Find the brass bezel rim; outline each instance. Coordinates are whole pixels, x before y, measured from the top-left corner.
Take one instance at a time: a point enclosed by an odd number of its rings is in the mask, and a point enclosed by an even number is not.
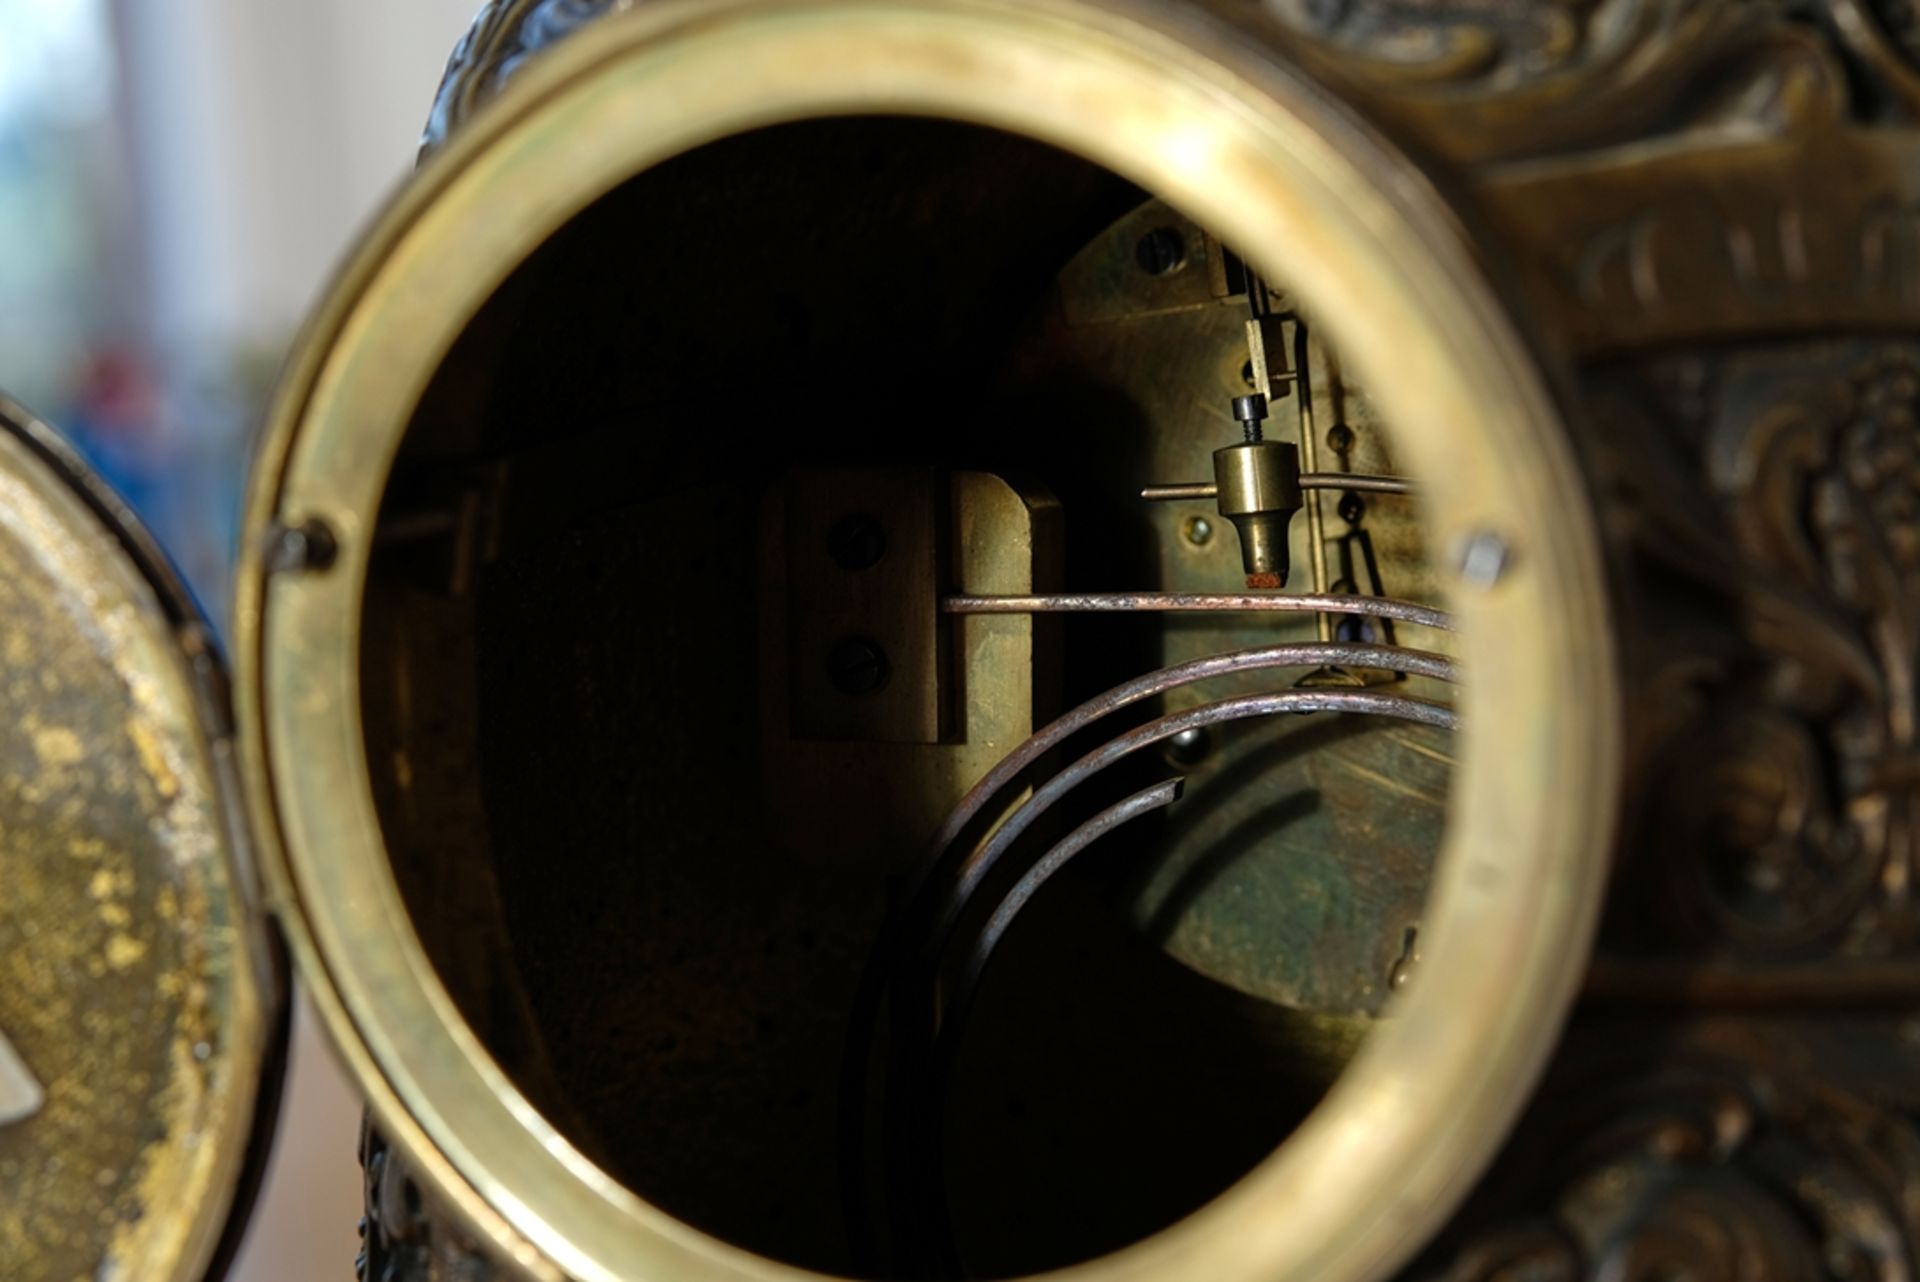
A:
[[[1406,1259],[1465,1195],[1502,1140],[1552,1047],[1586,964],[1610,847],[1618,777],[1618,703],[1593,520],[1552,397],[1446,207],[1412,167],[1318,90],[1258,56],[1245,35],[1197,13],[1153,16],[1082,0],[664,0],[596,23],[527,69],[426,167],[367,238],[305,336],[276,403],[253,485],[237,612],[241,728],[262,854],[297,957],[336,1039],[394,1139],[464,1218],[527,1270],[588,1281],[812,1277],[714,1240],[642,1202],[584,1159],[518,1094],[460,1019],[412,931],[379,838],[360,735],[356,642],[371,523],[394,451],[431,370],[491,289],[549,232],[622,179],[706,141],[776,121],[859,112],[940,116],[1004,128],[1082,153],[1156,193],[1236,244],[1289,246],[1284,275],[1311,307],[1379,393],[1391,420],[1421,424],[1400,442],[1427,492],[1435,546],[1449,550],[1491,531],[1507,542],[1504,576],[1495,585],[1453,584],[1467,671],[1500,675],[1462,690],[1461,764],[1419,980],[1302,1130],[1250,1176],[1190,1219],[1125,1251],[1057,1274],[1081,1282],[1165,1276],[1332,1282],[1377,1276]],[[323,516],[339,535],[340,560],[326,573],[269,580],[262,552],[269,529]]]

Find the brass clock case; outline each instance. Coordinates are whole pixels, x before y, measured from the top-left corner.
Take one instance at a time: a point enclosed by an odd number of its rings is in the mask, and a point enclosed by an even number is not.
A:
[[[0,784],[0,1255],[12,1275],[206,1278],[231,1244],[277,1072],[279,978],[248,855],[371,1111],[363,1272],[384,1282],[1049,1275],[1076,1280],[1904,1279],[1920,1269],[1920,764],[1920,26],[1897,0],[491,0],[453,57],[417,176],[358,247],[308,328],[276,403],[250,498],[232,721],[207,633],[130,516],[28,415],[0,401],[0,634],[16,731]],[[1143,788],[1083,822],[1042,808],[1123,755]],[[952,1054],[988,953],[1005,941],[984,990],[1016,1011]],[[1070,766],[1054,731],[1116,712],[1122,730]],[[1025,834],[1054,843],[1017,881],[981,868]],[[932,845],[936,891],[925,941],[914,853]],[[1285,714],[1382,710],[1424,726]]]
[[[1233,13],[1059,0],[850,0],[701,4],[666,2],[611,14],[528,66],[440,150],[363,243],[309,329],[276,406],[253,494],[239,608],[238,699],[268,875],[321,1008],[399,1152],[483,1242],[534,1273],[589,1281],[804,1277],[692,1228],[621,1187],[534,1106],[475,1033],[429,955],[390,861],[363,716],[367,585],[389,472],[441,362],[511,273],[586,208],[624,182],[723,138],[794,122],[866,115],[964,122],[1027,138],[1090,161],[1165,201],[1287,283],[1377,395],[1422,499],[1464,670],[1458,769],[1422,941],[1421,974],[1308,1120],[1269,1160],[1194,1216],[1119,1253],[1067,1270],[1072,1278],[1359,1279],[1380,1276],[1414,1252],[1479,1177],[1542,1068],[1584,971],[1605,877],[1617,799],[1619,703],[1596,525],[1552,384],[1459,216],[1407,158],[1319,84],[1264,49]]]

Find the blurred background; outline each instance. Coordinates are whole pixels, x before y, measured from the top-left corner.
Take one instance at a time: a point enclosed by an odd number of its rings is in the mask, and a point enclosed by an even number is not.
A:
[[[242,483],[263,400],[296,328],[355,235],[407,173],[444,63],[480,0],[0,0],[0,386],[63,429],[139,509],[224,629]],[[236,1282],[344,1282],[351,1278],[361,1194],[355,1152],[359,1107],[303,1009],[274,1166],[235,1276]]]

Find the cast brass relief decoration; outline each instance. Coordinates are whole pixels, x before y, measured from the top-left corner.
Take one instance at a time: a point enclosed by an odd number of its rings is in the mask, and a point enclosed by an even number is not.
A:
[[[634,0],[489,0],[452,53],[423,137],[423,152],[433,151],[484,102],[493,97],[530,57],[596,18],[631,6]]]
[[[461,1235],[451,1221],[437,1219],[427,1209],[422,1191],[406,1169],[404,1158],[369,1124],[363,1124],[360,1146],[366,1210],[359,1227],[362,1243],[355,1270],[359,1282],[494,1282],[500,1276],[495,1266]]]
[[[1766,685],[1773,711],[1749,739],[1740,783],[1729,778],[1708,848],[1733,853],[1720,884],[1757,892],[1756,901],[1722,895],[1723,921],[1733,939],[1785,947],[1820,940],[1851,950],[1879,951],[1913,942],[1916,837],[1920,837],[1920,758],[1915,755],[1915,675],[1920,659],[1920,439],[1920,369],[1912,348],[1877,352],[1841,378],[1816,382],[1784,395],[1737,427],[1722,422],[1708,442],[1708,480],[1731,508],[1738,545],[1760,572],[1745,611],[1749,637],[1767,656]],[[1750,817],[1771,812],[1774,822],[1755,826]]]
[[[1910,0],[1864,0],[1863,6],[1910,64],[1920,65],[1920,12]]]
[[[1643,615],[1655,633],[1640,673],[1650,805],[1626,844],[1635,873],[1617,888],[1616,939],[1645,941],[1647,928],[1674,946],[1773,961],[1820,955],[1883,956],[1912,947],[1917,929],[1913,886],[1920,811],[1916,790],[1916,671],[1920,666],[1920,350],[1909,344],[1826,344],[1665,360],[1628,380],[1659,425],[1646,430],[1615,414],[1610,464],[1628,493]]]
[[[1681,122],[1720,134],[1721,143],[1783,132],[1844,114],[1849,105],[1848,71],[1834,39],[1816,26],[1792,19],[1774,3],[1683,3],[1672,0],[1617,0],[1594,4],[1353,6],[1351,15],[1331,29],[1300,21],[1299,10],[1278,9],[1289,28],[1304,33],[1334,74],[1354,80],[1356,92],[1376,98],[1379,112],[1424,136],[1461,163],[1478,164],[1563,157],[1669,134]],[[1863,36],[1880,62],[1904,68],[1877,28],[1862,22]]]
[[[1548,1089],[1537,1112],[1481,1201],[1500,1227],[1456,1238],[1413,1275],[1435,1282],[1561,1282],[1686,1278],[1693,1282],[1891,1282],[1916,1275],[1914,1191],[1920,1184],[1920,1136],[1905,1113],[1825,1083],[1830,1060],[1805,1065],[1798,1046],[1809,1030],[1732,1031],[1723,1027],[1689,1034],[1669,1060],[1619,1071],[1609,1086],[1593,1061],[1579,1082],[1570,1072]]]
[[[1612,21],[1604,33],[1595,31],[1601,12],[1616,13],[1624,6],[1584,0],[1554,0],[1537,4],[1514,3],[1510,0],[1468,0],[1450,5],[1409,0],[1270,0],[1270,7],[1288,24],[1309,32],[1340,49],[1379,63],[1382,73],[1390,69],[1409,85],[1444,86],[1472,85],[1481,90],[1507,89],[1561,70],[1575,61],[1600,58],[1635,37],[1636,20]],[[1645,14],[1645,3],[1631,6]]]
[[[368,1123],[363,1123],[360,1144],[365,1212],[358,1226],[362,1242],[355,1273],[360,1282],[397,1282],[401,1279],[424,1276],[427,1230],[424,1219],[419,1188],[406,1176],[401,1159]]]

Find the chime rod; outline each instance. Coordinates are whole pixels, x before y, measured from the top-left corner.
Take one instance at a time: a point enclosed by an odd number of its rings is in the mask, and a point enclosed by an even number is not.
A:
[[[1310,642],[1279,645],[1212,655],[1148,673],[1096,696],[1041,729],[992,768],[963,797],[921,857],[905,889],[903,900],[910,903],[920,896],[951,848],[1000,793],[1062,742],[1117,711],[1202,681],[1285,668],[1342,666],[1417,675],[1452,684],[1460,679],[1455,663],[1446,656],[1398,647],[1362,644]]]
[[[1442,610],[1405,601],[1359,594],[1277,593],[1205,594],[1183,593],[1082,593],[1007,596],[959,595],[943,599],[942,612],[957,615],[1192,612],[1211,613],[1255,612],[1313,613],[1384,618],[1444,630],[1453,630],[1451,616]]]
[[[946,1004],[948,1018],[959,1019],[971,1004],[972,996],[995,950],[1018,914],[1048,881],[1079,853],[1113,831],[1138,818],[1168,806],[1180,798],[1186,780],[1178,776],[1140,792],[1101,812],[1049,849],[1041,859],[1028,868],[998,906],[971,945],[963,967]]]
[[[1330,490],[1398,495],[1411,495],[1416,492],[1412,480],[1391,475],[1308,472],[1298,475],[1298,485],[1301,490]],[[1211,500],[1218,498],[1218,485],[1202,482],[1151,486],[1143,488],[1140,498],[1151,501]]]
[[[1079,826],[1029,869],[1005,897],[968,951],[966,964],[941,1003],[942,1018],[931,1048],[913,1117],[897,1117],[905,1129],[890,1138],[901,1148],[904,1168],[890,1185],[897,1189],[912,1189],[925,1224],[906,1236],[922,1238],[920,1246],[936,1255],[930,1276],[958,1276],[961,1272],[953,1256],[945,1180],[934,1167],[942,1160],[938,1118],[951,1091],[951,1080],[959,1041],[983,973],[1012,922],[1043,885],[1078,854],[1118,828],[1167,807],[1180,797],[1186,780],[1176,777],[1131,796]],[[926,1149],[909,1158],[908,1154],[921,1145]]]
[[[937,885],[959,871],[948,864],[962,857],[956,847],[999,796],[1058,745],[1117,711],[1202,681],[1278,669],[1338,666],[1394,671],[1455,684],[1459,676],[1456,664],[1446,656],[1394,646],[1352,643],[1300,642],[1215,654],[1148,673],[1098,695],[1042,728],[999,762],[969,790],[907,876],[901,897],[902,909],[887,917],[861,976],[849,1022],[841,1090],[840,1166],[851,1240],[862,1250],[871,1239],[870,1206],[865,1178],[865,1143],[872,1047],[885,995],[938,915]]]
[[[1191,730],[1283,714],[1350,712],[1399,719],[1450,730],[1458,727],[1453,708],[1424,699],[1353,690],[1291,690],[1234,698],[1166,715],[1129,731],[1092,750],[1036,789],[1011,812],[985,843],[961,862],[954,881],[940,898],[911,959],[918,963],[911,978],[930,988],[940,958],[947,950],[966,908],[1013,845],[1068,794],[1126,758]],[[889,1153],[913,1158],[893,1174],[919,1186],[924,1206],[939,1218],[942,1205],[937,1128],[929,1124],[931,1106],[946,1093],[941,1066],[951,1062],[951,1051],[966,1004],[963,1000],[945,1009],[936,1000],[915,1011],[904,1002],[895,1009],[895,1035],[909,1041],[931,1039],[925,1054],[910,1048],[903,1063],[929,1063],[934,1071],[915,1096],[890,1085],[885,1111]],[[1077,848],[1074,834],[1064,855],[1049,854],[1040,859],[1042,881],[1098,835],[1119,824],[1098,821]],[[916,1140],[936,1146],[932,1156],[916,1152]],[[933,1224],[936,1244],[945,1241],[937,1218]],[[1137,798],[1148,808],[1154,793]]]
[[[1421,698],[1356,690],[1298,689],[1236,698],[1168,714],[1102,744],[1049,779],[1014,809],[981,847],[961,859],[950,884],[930,915],[931,928],[922,938],[924,959],[943,955],[962,909],[1010,846],[1061,797],[1127,756],[1184,732],[1242,720],[1285,714],[1336,712],[1359,713],[1404,720],[1450,730],[1458,728],[1453,708]]]

